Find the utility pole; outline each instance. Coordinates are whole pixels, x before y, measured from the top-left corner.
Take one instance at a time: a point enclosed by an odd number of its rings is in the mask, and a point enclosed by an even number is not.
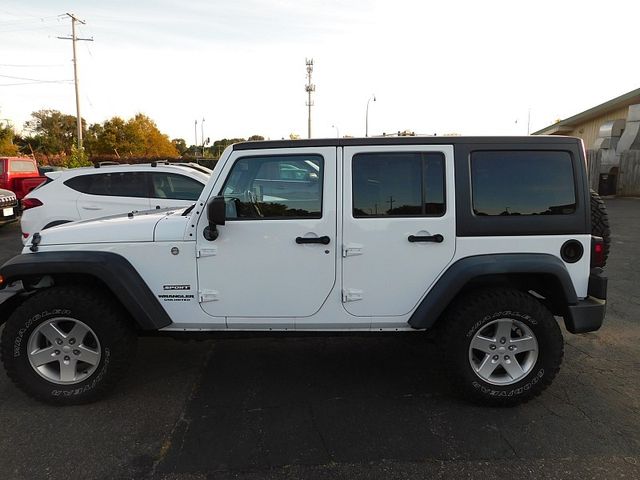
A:
[[[308,95],[308,99],[306,103],[308,110],[308,138],[311,138],[311,108],[314,104],[311,97],[313,92],[315,92],[315,86],[312,82],[313,64],[314,64],[313,59],[306,59],[307,83],[305,89]]]
[[[205,120],[203,117],[201,124],[201,133],[202,151],[202,158],[206,157],[205,156],[205,147],[204,128],[204,124]]]
[[[77,144],[80,151],[83,147],[82,128],[82,120],[80,110],[79,83],[78,76],[76,45],[76,41],[94,41],[93,38],[78,38],[76,35],[76,21],[84,25],[86,22],[77,18],[74,14],[66,13],[67,16],[71,18],[72,24],[72,35],[69,37],[56,37],[59,39],[72,40],[73,52],[74,79],[77,119]]]
[[[194,145],[194,156],[197,160],[198,149],[197,130],[198,121],[197,118],[194,122],[194,134],[195,138]]]
[[[389,199],[388,203],[390,204],[390,207],[389,211],[392,211],[393,209],[393,205],[395,202],[395,200],[393,200],[393,196],[390,196]]]

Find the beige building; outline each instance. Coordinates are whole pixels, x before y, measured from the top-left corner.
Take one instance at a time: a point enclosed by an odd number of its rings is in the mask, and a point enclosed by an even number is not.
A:
[[[640,89],[636,89],[618,97],[573,116],[555,123],[538,131],[532,133],[532,135],[566,135],[582,138],[586,149],[593,149],[595,141],[598,137],[599,129],[604,123],[615,120],[625,120],[628,118],[629,106],[635,104],[640,104]]]

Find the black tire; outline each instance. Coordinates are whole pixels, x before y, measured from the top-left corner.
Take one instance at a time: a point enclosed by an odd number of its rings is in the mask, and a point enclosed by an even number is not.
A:
[[[514,406],[528,401],[541,393],[552,381],[558,372],[563,356],[563,338],[559,327],[553,316],[543,305],[530,295],[516,290],[497,288],[496,289],[475,291],[458,299],[443,320],[445,323],[442,330],[444,350],[443,355],[447,366],[452,369],[454,385],[464,399],[487,406]],[[507,346],[511,346],[511,336],[527,328],[536,339],[537,357],[533,359],[534,353],[515,353],[507,351],[494,334],[497,343],[486,346],[493,349],[482,358],[491,361],[500,355],[511,354],[510,364],[515,357],[529,361],[527,368],[523,368],[523,376],[517,381],[510,380],[507,372],[499,363],[495,372],[504,372],[505,384],[497,384],[484,380],[472,365],[472,358],[477,358],[479,351],[471,349],[471,344],[480,332],[490,331],[493,326],[509,320],[516,326],[511,331]],[[513,337],[514,342],[524,339]],[[504,356],[498,362],[510,357]]]
[[[22,303],[10,316],[5,326],[0,343],[0,356],[8,376],[22,390],[38,400],[55,405],[70,405],[88,403],[103,397],[125,373],[135,353],[137,337],[119,306],[97,290],[79,286],[56,286],[35,293]],[[72,359],[73,377],[65,384],[50,380],[58,368],[59,380],[63,381],[62,375],[63,361],[69,366],[68,358],[78,355]],[[48,349],[43,374],[32,365],[34,352]],[[89,327],[89,331],[78,340],[71,338],[71,326]],[[49,342],[49,336],[40,332],[56,332],[68,330],[63,338]],[[93,364],[85,363],[79,360],[91,358]],[[36,341],[41,342],[37,350],[32,350]],[[60,330],[51,330],[51,324]]]
[[[608,215],[605,204],[601,197],[595,191],[591,190],[591,221],[592,235],[602,237],[604,241],[604,257],[605,265],[610,251],[611,235],[610,225]]]

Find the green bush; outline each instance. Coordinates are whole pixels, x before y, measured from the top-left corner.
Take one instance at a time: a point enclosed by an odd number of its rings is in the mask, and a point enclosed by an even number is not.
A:
[[[88,160],[88,156],[84,148],[78,148],[75,144],[71,148],[71,154],[62,161],[62,166],[69,168],[74,168],[92,166],[93,164]]]

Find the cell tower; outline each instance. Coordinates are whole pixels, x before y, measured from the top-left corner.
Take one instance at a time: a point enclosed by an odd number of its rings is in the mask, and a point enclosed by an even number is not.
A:
[[[315,86],[312,82],[313,64],[314,64],[313,59],[306,59],[307,83],[305,89],[308,95],[308,99],[306,103],[308,110],[308,138],[311,138],[311,108],[314,104],[312,97],[312,93],[315,92]]]

